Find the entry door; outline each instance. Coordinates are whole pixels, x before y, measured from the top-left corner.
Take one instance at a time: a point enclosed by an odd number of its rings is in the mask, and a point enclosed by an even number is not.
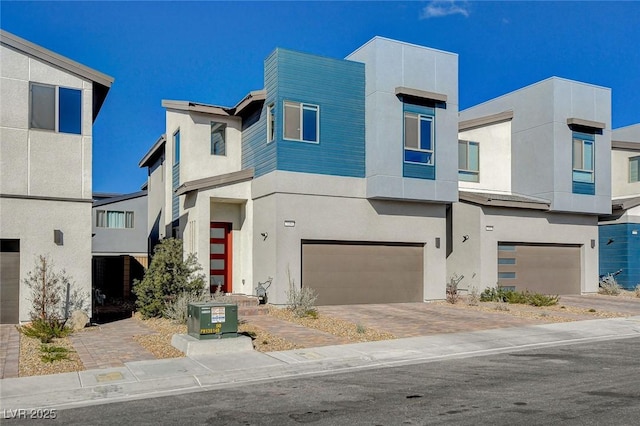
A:
[[[211,222],[210,229],[210,293],[215,292],[218,285],[222,287],[221,291],[228,293],[232,292],[231,272],[232,270],[232,256],[231,223],[217,222]]]

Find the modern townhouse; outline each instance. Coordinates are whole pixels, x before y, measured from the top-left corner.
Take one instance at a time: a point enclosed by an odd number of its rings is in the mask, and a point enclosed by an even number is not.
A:
[[[452,205],[449,224],[450,243],[447,264],[449,275],[460,279],[460,287],[484,289],[495,285],[550,294],[578,294],[598,291],[598,215],[611,213],[611,94],[609,89],[579,82],[553,77],[499,97],[460,112],[459,135],[459,202]]]
[[[617,273],[615,277],[620,285],[627,289],[634,289],[640,282],[640,180],[639,176],[640,168],[640,124],[615,129],[612,133],[611,167],[612,171],[611,179],[612,191],[612,214],[600,216],[599,238],[600,270],[601,275]]]
[[[0,31],[0,201],[1,283],[1,323],[15,323],[29,319],[31,293],[23,281],[32,270],[39,255],[47,255],[59,270],[64,269],[73,280],[77,289],[91,296],[91,243],[92,169],[92,127],[114,79],[5,31]]]
[[[183,101],[162,101],[167,114],[164,133],[139,163],[149,169],[149,235],[151,244],[165,236],[175,235],[183,239],[185,252],[194,252],[209,274],[212,292],[219,285],[226,292],[254,294],[257,283],[272,279],[268,301],[277,304],[286,303],[290,285],[310,287],[318,292],[318,304],[337,304],[420,301],[445,297],[446,267],[446,207],[457,200],[458,55],[382,38],[376,37],[342,60],[277,48],[264,62],[264,88],[250,93],[233,108]]]
[[[107,297],[118,299],[129,299],[131,295],[131,290],[134,279],[142,279],[148,263],[147,190],[142,190],[137,192],[128,194],[106,194],[94,193],[93,197],[92,228],[92,279],[94,291],[98,290]]]

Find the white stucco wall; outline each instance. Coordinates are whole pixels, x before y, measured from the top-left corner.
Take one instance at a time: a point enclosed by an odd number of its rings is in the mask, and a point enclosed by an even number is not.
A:
[[[481,292],[484,288],[495,286],[498,280],[497,255],[497,242],[537,243],[550,244],[568,244],[581,246],[581,270],[582,274],[581,289],[583,293],[597,292],[599,267],[598,248],[591,248],[591,240],[598,241],[597,216],[541,212],[532,210],[489,207],[481,207],[464,203],[457,203],[453,205],[454,212],[453,253],[447,261],[449,275],[455,273],[466,276],[459,284],[461,288],[467,288],[474,284]],[[462,242],[464,233],[471,236],[466,242]],[[491,231],[487,230],[487,226],[493,227]]]
[[[28,313],[30,309],[29,294],[22,281],[33,268],[35,259],[40,255],[49,255],[58,270],[64,269],[73,279],[79,289],[91,296],[91,207],[92,185],[92,82],[33,58],[2,45],[0,51],[0,175],[0,193],[29,198],[1,198],[0,239],[20,239],[20,321],[28,320]],[[33,82],[82,90],[82,112],[81,135],[60,133],[46,130],[29,129],[29,82]],[[54,229],[63,231],[64,245],[54,245]],[[52,197],[52,200],[41,200],[36,197]]]
[[[366,157],[367,195],[371,198],[387,198],[450,202],[457,201],[457,139],[458,109],[458,58],[456,54],[378,37],[376,37],[345,58],[365,63]],[[446,108],[435,108],[435,154],[436,180],[403,178],[404,153],[403,148],[403,104],[395,94],[396,87],[404,87],[447,95]]]
[[[477,190],[491,192],[511,193],[512,189],[511,184],[512,169],[511,164],[511,121],[506,121],[501,123],[493,124],[478,128],[463,131],[459,133],[459,140],[479,142],[479,182],[475,182],[459,181],[459,189],[464,190]]]
[[[640,196],[640,181],[636,182],[630,182],[630,167],[629,159],[633,157],[640,157],[640,143],[638,143],[638,150],[636,151],[617,149],[612,149],[611,156],[611,172],[612,197],[614,198],[630,196]]]
[[[446,263],[445,232],[445,205],[384,200],[368,200],[363,196],[365,191],[363,179],[332,176],[326,178],[304,173],[275,172],[255,180],[253,185],[254,231],[253,243],[254,261],[254,278],[261,282],[272,276],[275,282],[269,292],[270,303],[285,304],[288,285],[288,270],[297,284],[301,279],[301,243],[302,239],[319,240],[394,242],[424,244],[424,296],[426,300],[441,299],[445,298]],[[284,227],[284,220],[295,221],[295,227]],[[435,248],[435,238],[441,238],[440,248]],[[269,237],[265,241],[260,233],[267,233]],[[341,188],[334,192],[332,188]]]
[[[611,166],[610,160],[611,138],[611,89],[589,84],[553,77],[488,101],[460,112],[460,120],[468,120],[512,110],[514,115],[512,122],[512,192],[551,200],[551,210],[595,214],[610,214],[611,184],[610,180]],[[586,196],[572,193],[572,132],[567,123],[568,117],[605,123],[605,129],[595,139],[595,195]]]

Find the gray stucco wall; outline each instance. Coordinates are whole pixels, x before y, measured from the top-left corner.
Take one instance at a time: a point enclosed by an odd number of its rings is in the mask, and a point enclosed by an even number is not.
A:
[[[143,255],[147,253],[147,195],[131,199],[97,206],[92,208],[92,233],[94,234],[92,240],[92,251],[94,255],[101,254],[139,254]],[[133,228],[109,228],[96,226],[96,212],[99,210],[112,211],[134,211],[134,217]]]

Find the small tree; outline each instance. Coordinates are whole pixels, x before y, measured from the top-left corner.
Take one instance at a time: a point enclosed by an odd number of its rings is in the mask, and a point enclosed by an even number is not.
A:
[[[156,246],[150,267],[147,270],[142,280],[134,280],[133,293],[137,296],[136,305],[144,318],[157,317],[162,316],[169,304],[183,293],[201,294],[205,287],[205,276],[200,272],[203,268],[198,264],[195,254],[191,253],[184,260],[182,240],[174,238],[168,238],[163,240]]]
[[[48,257],[40,255],[37,259],[33,270],[29,272],[23,282],[31,291],[32,308],[30,312],[31,325],[17,328],[25,335],[38,338],[44,343],[50,342],[52,338],[64,336],[68,332],[65,327],[66,319],[64,314],[76,310],[86,310],[87,296],[73,287],[71,279],[64,270],[56,272],[53,261]]]

